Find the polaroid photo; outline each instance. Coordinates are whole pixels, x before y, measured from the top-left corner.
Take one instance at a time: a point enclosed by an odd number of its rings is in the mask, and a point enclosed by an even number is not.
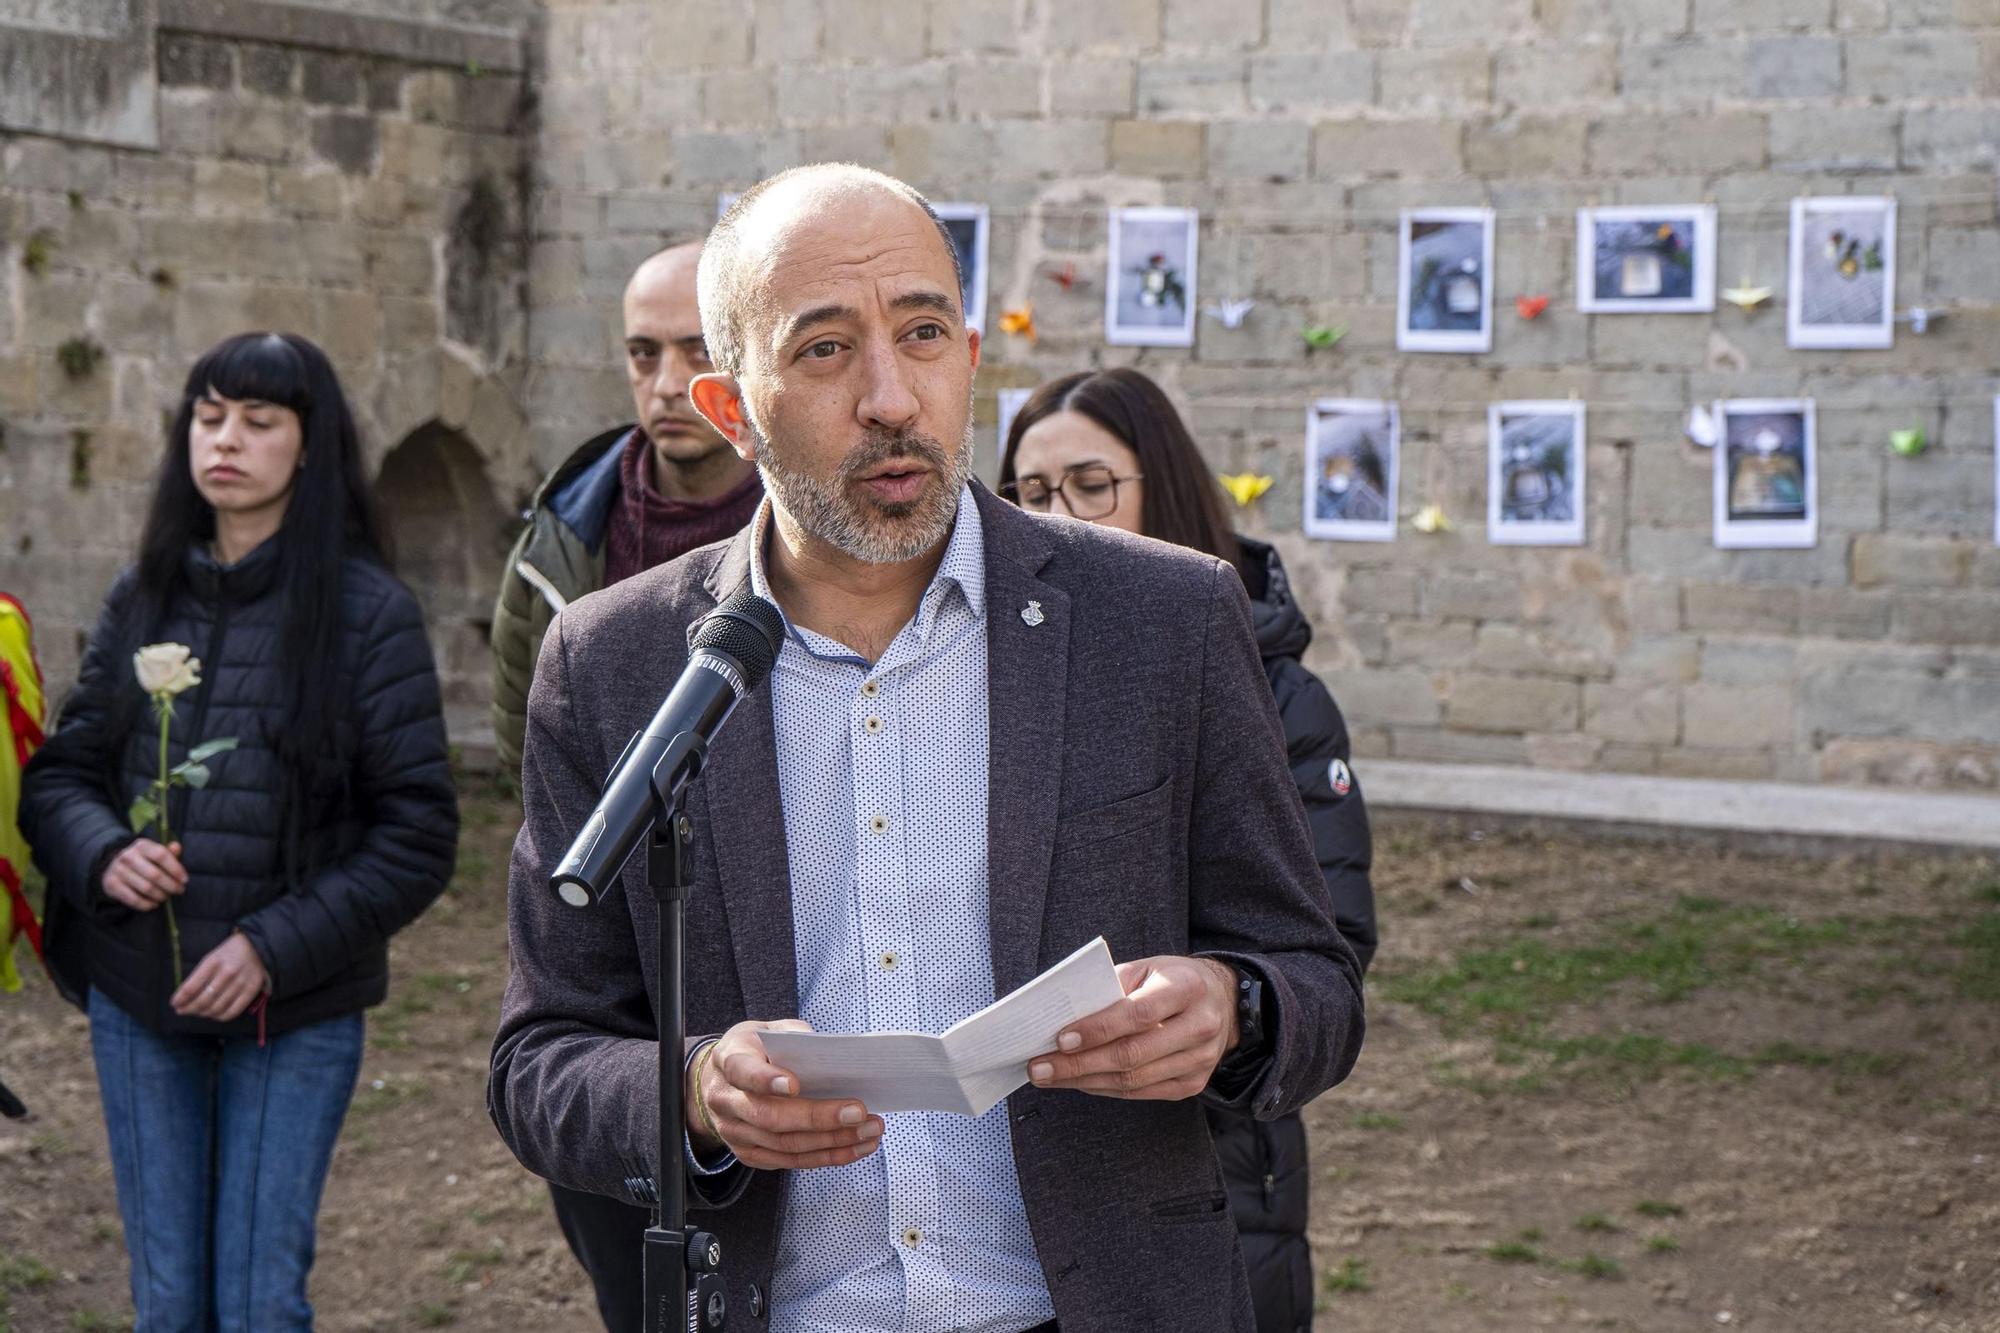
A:
[[[1197,306],[1198,214],[1193,208],[1135,207],[1110,210],[1105,313],[1105,340],[1114,345],[1192,347]]]
[[[1788,346],[1797,349],[1885,349],[1893,346],[1896,248],[1896,202],[1893,198],[1830,196],[1793,200],[1789,263]]]
[[[1818,530],[1815,410],[1812,400],[1729,400],[1716,403],[1719,438],[1714,453],[1713,509],[1715,546],[1724,549],[1815,547]]]
[[[1492,346],[1492,276],[1494,253],[1494,213],[1488,208],[1436,208],[1404,211],[1400,227],[1397,347],[1405,352],[1489,353]]]
[[[1321,539],[1386,542],[1395,538],[1400,429],[1398,406],[1390,401],[1328,399],[1315,402],[1308,415],[1304,501],[1304,529],[1308,536]]]
[[[1717,210],[1710,205],[1597,207],[1580,209],[1577,218],[1577,290],[1579,311],[1590,313],[1678,313],[1711,312],[1715,309]]]
[[[1489,406],[1488,533],[1490,543],[1509,545],[1581,545],[1584,541],[1585,507],[1585,405],[1579,401],[1506,401]]]
[[[1015,417],[1033,394],[1036,388],[1003,387],[997,390],[997,443],[996,460],[1004,457]]]
[[[963,282],[961,295],[966,326],[983,334],[988,276],[989,211],[986,205],[967,203],[938,203],[932,207],[949,232],[957,250]]]

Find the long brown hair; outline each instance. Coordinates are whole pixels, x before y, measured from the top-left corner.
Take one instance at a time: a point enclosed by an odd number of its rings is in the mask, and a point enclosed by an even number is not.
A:
[[[1135,370],[1123,367],[1064,376],[1038,387],[1012,420],[998,479],[1003,486],[1014,481],[1016,453],[1027,431],[1044,419],[1066,410],[1080,413],[1135,451],[1144,481],[1141,527],[1144,535],[1208,553],[1241,570],[1241,549],[1228,521],[1220,487],[1170,399],[1151,378]]]

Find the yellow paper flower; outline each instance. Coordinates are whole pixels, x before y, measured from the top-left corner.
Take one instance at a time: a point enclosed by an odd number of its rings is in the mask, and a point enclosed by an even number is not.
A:
[[[1030,342],[1034,342],[1038,337],[1034,322],[1032,304],[1018,308],[1004,311],[1001,316],[1000,325],[1002,332],[1027,338]]]
[[[1226,491],[1240,507],[1246,507],[1267,492],[1274,484],[1274,477],[1250,473],[1239,474],[1219,474],[1218,479]]]
[[[1452,531],[1453,526],[1440,505],[1433,503],[1422,508],[1412,521],[1414,526],[1420,533],[1435,534]]]

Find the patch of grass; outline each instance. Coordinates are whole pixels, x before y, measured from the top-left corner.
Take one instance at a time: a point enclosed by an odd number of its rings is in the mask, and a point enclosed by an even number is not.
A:
[[[474,1250],[457,1250],[452,1253],[445,1266],[445,1276],[451,1283],[462,1284],[479,1281],[487,1272],[505,1262],[505,1252],[497,1245]]]
[[[1559,924],[1559,918],[1555,913],[1549,912],[1531,914],[1521,919],[1517,924],[1519,929],[1530,930],[1539,930],[1553,928]]]
[[[1457,1281],[1450,1281],[1445,1284],[1444,1293],[1448,1300],[1457,1303],[1471,1303],[1478,1299],[1476,1291],[1468,1285]]]
[[[54,1282],[55,1274],[47,1265],[32,1256],[0,1251],[0,1290],[15,1292],[30,1290],[48,1286]]]
[[[1372,1284],[1368,1274],[1366,1261],[1357,1257],[1350,1256],[1343,1259],[1338,1268],[1326,1270],[1322,1275],[1321,1287],[1323,1292],[1330,1294],[1341,1293],[1358,1293],[1372,1290]]]
[[[1519,1233],[1521,1240],[1532,1243],[1543,1241],[1544,1233],[1540,1227],[1530,1227]]]
[[[31,276],[40,277],[47,271],[57,243],[56,233],[48,229],[40,229],[29,236],[23,247],[21,263],[23,267]]]
[[[1656,1234],[1646,1238],[1645,1247],[1649,1253],[1660,1254],[1674,1253],[1679,1251],[1680,1243],[1677,1238],[1666,1234]]]
[[[1655,1219],[1683,1217],[1685,1211],[1683,1207],[1671,1202],[1655,1200],[1642,1200],[1634,1205],[1633,1211],[1641,1216]]]
[[[1351,1123],[1354,1128],[1365,1130],[1393,1130],[1400,1129],[1403,1123],[1400,1118],[1392,1114],[1380,1112],[1359,1112],[1352,1117]]]
[[[385,1111],[427,1099],[431,1090],[421,1080],[409,1077],[375,1078],[357,1092],[350,1109],[348,1124],[354,1124]]]
[[[130,1316],[102,1314],[93,1310],[86,1309],[72,1313],[69,1326],[73,1333],[128,1333],[135,1325]]]
[[[1992,880],[1980,883],[1972,888],[1971,895],[1976,902],[1992,905],[2000,905],[2000,880]]]
[[[1840,1074],[1879,1077],[1897,1073],[1907,1065],[1908,1057],[1902,1054],[1847,1050],[1830,1050],[1804,1046],[1788,1041],[1767,1044],[1750,1058],[1759,1066],[1789,1065],[1832,1070]]]
[[[1483,1253],[1495,1262],[1526,1264],[1537,1264],[1543,1262],[1543,1255],[1534,1245],[1519,1240],[1493,1242],[1485,1247]]]
[[[119,1223],[110,1219],[99,1219],[89,1228],[88,1239],[95,1244],[106,1244],[118,1242],[122,1237],[122,1229]]]
[[[1615,1233],[1621,1229],[1604,1214],[1590,1213],[1580,1216],[1575,1223],[1576,1229],[1583,1232],[1602,1233]]]
[[[1954,978],[1955,989],[1962,997],[2000,1004],[2000,912],[1984,915],[1959,934],[1955,942],[1966,951]],[[2000,884],[1986,886],[1988,890],[2000,890]]]
[[[1563,1261],[1562,1268],[1594,1280],[1616,1279],[1622,1277],[1622,1269],[1615,1260],[1590,1252],[1577,1259]]]
[[[426,1302],[413,1307],[411,1313],[413,1321],[419,1328],[442,1328],[457,1323],[458,1314],[450,1305],[440,1302]]]
[[[66,377],[72,380],[80,380],[88,377],[95,371],[106,355],[104,347],[88,335],[79,335],[66,340],[56,349],[56,358]]]

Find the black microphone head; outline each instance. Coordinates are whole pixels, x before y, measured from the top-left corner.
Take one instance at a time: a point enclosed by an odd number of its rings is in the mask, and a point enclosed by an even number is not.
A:
[[[775,663],[783,636],[783,620],[777,608],[769,601],[756,595],[747,585],[698,625],[691,641],[691,652],[710,651],[724,654],[738,664],[747,689],[754,689],[769,673]]]

